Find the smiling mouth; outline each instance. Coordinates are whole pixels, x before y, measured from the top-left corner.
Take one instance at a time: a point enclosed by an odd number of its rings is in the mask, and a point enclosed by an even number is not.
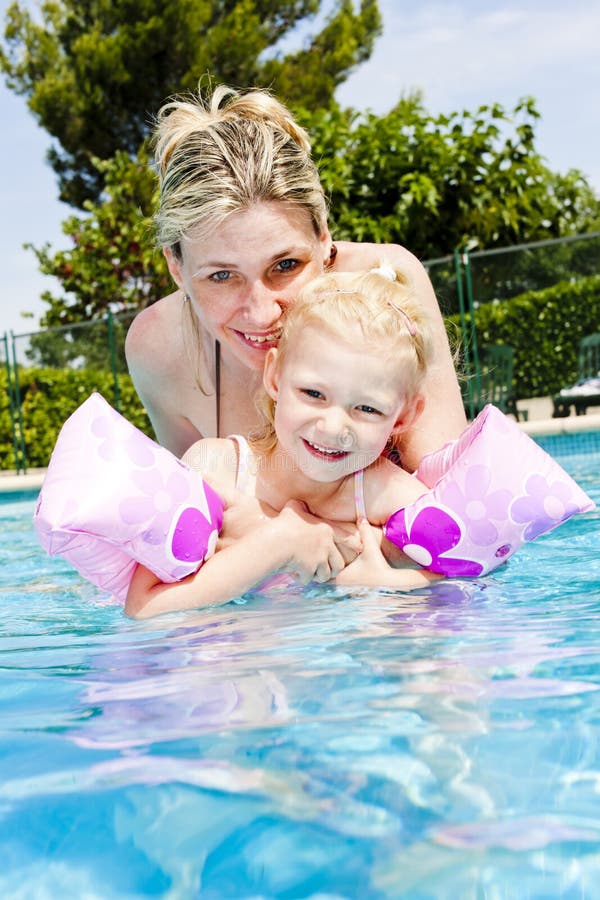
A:
[[[236,330],[236,332],[248,346],[264,349],[269,349],[274,346],[276,346],[281,334],[282,329],[278,328],[268,333],[260,334],[251,334]]]
[[[347,451],[329,448],[311,442],[303,438],[302,441],[309,453],[317,458],[329,461],[338,461],[345,458],[349,455]]]

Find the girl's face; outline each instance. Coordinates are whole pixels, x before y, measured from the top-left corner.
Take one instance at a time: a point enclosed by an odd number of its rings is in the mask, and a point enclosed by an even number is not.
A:
[[[307,477],[320,482],[330,482],[368,466],[380,456],[393,430],[403,426],[402,416],[407,406],[402,385],[397,375],[390,372],[390,362],[379,352],[366,346],[358,325],[348,336],[348,341],[341,341],[313,326],[306,326],[295,339],[280,368],[277,359],[277,350],[272,350],[266,360],[264,378],[265,389],[276,402],[275,425],[279,446],[291,457],[292,461]]]
[[[201,239],[183,239],[181,246],[181,260],[165,249],[169,270],[177,284],[188,296],[203,329],[220,342],[223,354],[252,369],[262,371],[267,351],[276,345],[280,333],[282,316],[303,285],[322,272],[330,254],[331,240],[327,227],[320,238],[315,234],[309,214],[305,209],[294,209],[277,202],[257,204],[250,209],[231,214],[209,237]]]

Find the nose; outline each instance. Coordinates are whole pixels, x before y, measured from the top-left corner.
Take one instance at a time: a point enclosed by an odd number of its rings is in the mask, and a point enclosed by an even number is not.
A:
[[[261,281],[255,281],[250,285],[245,298],[243,313],[247,322],[257,328],[269,327],[281,317],[282,311],[286,303],[279,293],[271,289]]]
[[[338,406],[331,405],[325,410],[321,412],[319,419],[318,426],[320,433],[324,436],[324,440],[341,449],[348,449],[354,442],[354,438],[349,417],[344,409]]]

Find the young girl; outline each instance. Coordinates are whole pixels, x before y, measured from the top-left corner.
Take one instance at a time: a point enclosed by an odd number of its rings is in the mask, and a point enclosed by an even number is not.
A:
[[[415,500],[428,489],[381,454],[393,448],[407,428],[413,428],[424,404],[420,391],[431,353],[432,342],[422,308],[406,278],[385,265],[365,274],[327,273],[308,285],[288,312],[278,344],[266,353],[262,407],[266,425],[248,444],[242,437],[203,439],[192,446],[183,459],[224,496],[240,489],[261,507],[257,527],[207,560],[198,572],[177,583],[165,584],[141,564],[135,569],[125,607],[127,614],[141,618],[167,611],[224,603],[250,589],[274,572],[288,572],[302,579],[378,585],[409,590],[426,585],[440,576],[410,566],[405,557],[373,531],[371,526],[382,526],[391,513]],[[358,521],[362,553],[345,568],[340,540],[333,540],[332,524],[352,529]],[[315,517],[323,521],[315,529]]]

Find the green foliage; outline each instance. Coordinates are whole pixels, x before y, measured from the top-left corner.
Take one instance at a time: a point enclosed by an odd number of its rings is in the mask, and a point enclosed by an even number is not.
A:
[[[535,126],[539,116],[533,99],[523,99],[510,114],[499,104],[480,107],[477,111],[431,116],[424,108],[418,94],[401,99],[388,114],[381,116],[336,108],[302,114],[314,137],[315,156],[331,201],[335,237],[347,239],[401,243],[425,259],[447,254],[456,247],[489,248],[587,231],[600,225],[600,205],[581,173],[572,171],[563,176],[550,172],[535,149]]]
[[[295,106],[303,105],[311,109],[327,108],[332,104],[335,90],[348,76],[356,66],[370,57],[376,37],[381,33],[382,25],[377,0],[361,0],[359,13],[355,14],[352,0],[340,0],[336,9],[329,18],[322,31],[311,40],[308,45],[292,55],[283,57],[279,54],[274,58],[266,60],[262,67],[260,83],[272,87],[276,93]]]
[[[566,385],[575,382],[577,375],[577,352],[580,338],[599,330],[600,316],[600,275],[593,275],[574,282],[565,281],[540,291],[530,291],[507,300],[487,303],[478,307],[474,313],[478,347],[493,344],[506,344],[515,348],[515,391],[518,398],[553,395]]]
[[[153,237],[152,212],[156,188],[156,178],[150,167],[147,152],[142,148],[134,160],[121,151],[111,161],[95,163],[106,177],[105,195],[102,202],[85,201],[87,215],[71,216],[63,224],[63,231],[73,244],[71,248],[53,253],[48,244],[39,249],[33,248],[43,274],[52,275],[60,282],[64,293],[57,297],[47,290],[41,297],[49,306],[40,323],[50,328],[101,317],[109,310],[113,312],[136,311],[167,293],[172,284],[162,253],[156,248]]]
[[[109,372],[89,370],[26,369],[20,368],[19,373],[19,385],[21,404],[21,418],[27,463],[30,468],[43,467],[47,465],[58,434],[65,420],[94,390],[100,392],[111,404],[115,405],[113,378]],[[118,375],[119,404],[121,411],[126,418],[146,433],[153,436],[150,424],[128,375]],[[6,469],[15,468],[15,462],[5,371],[0,376],[0,387],[4,389],[0,403],[0,468]]]
[[[314,35],[303,49],[283,55],[277,51],[282,42],[300,23],[318,13],[322,0],[93,0],[46,0],[35,15],[25,0],[15,0],[6,13],[3,45],[0,49],[0,66],[11,89],[25,97],[37,121],[57,141],[48,157],[59,179],[61,199],[80,208],[86,199],[97,200],[104,185],[102,169],[94,164],[94,158],[108,160],[120,149],[133,157],[148,134],[151,119],[167,96],[196,88],[199,77],[208,74],[215,83],[271,86],[287,101],[303,100],[310,108],[331,101],[335,87],[368,55],[381,26],[376,0],[363,0],[356,14],[351,0],[336,0],[322,31]]]

